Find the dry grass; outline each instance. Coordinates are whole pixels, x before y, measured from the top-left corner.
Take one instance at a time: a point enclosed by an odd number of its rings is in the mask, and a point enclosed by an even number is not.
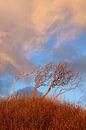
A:
[[[10,102],[8,102],[5,100],[0,100],[0,130],[86,130],[86,111],[81,109],[82,108],[78,107],[64,103],[65,104],[62,104],[56,101],[54,101],[51,99],[46,99],[36,98],[28,97],[26,98],[22,97],[24,98],[15,98],[10,100]]]

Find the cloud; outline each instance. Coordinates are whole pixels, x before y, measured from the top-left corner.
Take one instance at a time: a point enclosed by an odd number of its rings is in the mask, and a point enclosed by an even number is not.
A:
[[[6,0],[1,0],[0,3],[0,48],[2,48],[3,52],[1,51],[0,57],[2,56],[2,59],[8,62],[8,61],[15,66],[18,66],[16,62],[18,61],[16,57],[16,54],[12,54],[14,53],[14,49],[18,54],[19,55],[23,55],[23,59],[24,57],[26,60],[27,55],[29,58],[30,54],[34,51],[34,48],[39,49],[52,34],[56,35],[58,41],[56,47],[60,44],[65,40],[69,40],[74,38],[82,32],[86,26],[86,16],[85,18],[86,12],[86,1],[84,0],[59,0],[46,0],[31,0],[33,1],[27,0],[10,0],[4,1]],[[3,57],[3,55],[8,55],[6,56]],[[10,57],[6,59],[5,57]],[[22,56],[19,57],[20,58],[21,57],[21,60]],[[19,51],[20,49],[20,53],[18,51]],[[12,55],[13,57],[10,56]]]
[[[55,35],[57,38],[57,43],[56,47],[59,45],[57,44],[62,44],[64,40],[65,41],[71,40],[73,39],[80,35],[84,30],[85,32],[86,24],[86,17],[85,19],[86,11],[86,1],[78,0],[59,0],[52,0],[54,1],[48,0],[49,1],[43,0],[44,1],[38,0],[34,0],[33,3],[33,8],[32,17],[32,22],[33,22],[37,30],[41,33],[47,34],[47,36]],[[37,7],[37,3],[39,3],[38,5]]]
[[[33,52],[38,51],[46,44],[48,44],[46,42],[50,37],[55,36],[58,43],[54,46],[58,49],[58,44],[60,47],[62,43],[63,44],[64,41],[67,41],[75,38],[80,35],[84,30],[85,32],[86,24],[86,0],[59,0],[46,0],[6,0],[0,0],[0,73],[7,73],[8,71],[13,73],[24,70],[26,71],[29,70],[34,67],[31,60],[31,56]]]
[[[9,26],[13,25],[14,26],[13,24],[16,24],[18,30],[19,25],[22,29],[22,27],[26,27],[27,28],[32,26],[32,27],[36,32],[39,35],[45,36],[45,33],[47,33],[47,31],[51,29],[52,30],[48,33],[54,33],[54,31],[58,33],[60,31],[61,31],[60,34],[64,33],[65,35],[64,31],[67,31],[68,34],[70,32],[73,36],[73,33],[78,33],[78,29],[80,33],[82,30],[82,28],[86,27],[86,16],[85,18],[86,12],[86,1],[84,0],[63,0],[46,0],[31,0],[33,1],[27,0],[12,0],[4,1],[6,0],[1,0],[0,3],[0,12],[2,19],[4,18],[4,20],[1,21],[3,21],[1,25],[1,27],[4,21],[4,24],[6,24],[6,27]]]
[[[75,47],[71,45],[73,44],[69,44],[67,45],[63,45],[58,48],[60,49],[55,48],[52,53],[53,53],[55,59],[59,59],[60,61],[64,61],[65,60],[70,61],[74,59],[76,59],[76,57],[78,57],[77,49],[75,48],[73,48]]]
[[[64,23],[65,22],[70,21],[71,24],[74,23],[72,24],[76,24],[82,26],[86,25],[86,18],[84,17],[86,12],[85,13],[86,9],[86,1],[84,0],[83,1],[79,0],[59,0],[61,1],[57,0],[52,0],[54,1],[50,0],[46,1],[47,0],[40,1],[42,0],[33,0],[33,7],[32,5],[33,10],[32,15],[32,19],[37,28],[40,30],[46,29],[46,27],[48,28],[53,22],[57,20],[60,21],[63,25]],[[73,21],[71,21],[72,20],[68,18],[72,18]]]
[[[73,60],[71,64],[79,71],[81,75],[84,74],[86,75],[86,62],[85,58],[86,60],[86,55],[81,55],[81,56],[74,60]]]

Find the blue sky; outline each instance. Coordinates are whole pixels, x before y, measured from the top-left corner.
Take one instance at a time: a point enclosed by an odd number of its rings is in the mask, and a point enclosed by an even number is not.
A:
[[[31,60],[33,64],[42,66],[50,62],[60,63],[61,58],[59,56],[58,58],[59,52],[55,55],[57,56],[53,56],[56,54],[52,53],[54,52],[49,50],[53,50],[56,43],[56,39],[51,37],[51,39],[50,37],[47,41],[47,45],[46,46],[45,45],[43,49],[37,52],[31,56]],[[70,40],[68,44],[67,42],[67,48],[68,46],[71,50],[71,46],[70,46],[71,44],[74,49],[74,53],[73,56],[72,56],[71,51],[69,55],[71,54],[72,57],[68,57],[70,58],[67,60],[70,60],[70,63],[71,61],[73,65],[73,61],[76,60],[76,63],[80,56],[81,60],[83,57],[84,56],[86,55],[86,44],[85,46],[86,40],[86,36],[85,38],[86,34],[84,33],[82,34],[77,38],[71,41]],[[75,103],[79,103],[81,101],[81,97],[82,97],[84,93],[83,94],[81,90],[84,89],[86,89],[85,86],[86,88],[85,84],[86,84],[84,77],[82,75],[83,80],[84,78],[83,84],[82,84],[80,89],[77,89],[72,91],[60,96],[59,98],[63,100],[67,100],[67,101]],[[16,84],[15,91],[16,91],[20,89],[24,88],[28,86],[34,87],[35,86],[35,82],[34,84],[33,80],[29,82],[30,81],[23,83],[25,82],[21,80]],[[39,90],[40,92],[45,93],[47,89],[43,87],[42,86]],[[8,74],[8,77],[6,74],[5,77],[3,79],[6,81],[10,78]],[[63,53],[61,50],[60,54],[60,56],[61,54],[63,59],[61,60],[65,60],[66,57],[63,57]],[[83,68],[83,63],[82,63],[80,72],[80,74]],[[49,95],[50,96],[52,95],[53,91],[53,89],[52,89]],[[83,102],[83,106],[85,103],[86,102]],[[63,51],[65,50],[62,47]],[[83,71],[86,71],[86,67],[85,70]],[[86,63],[85,64],[86,66]],[[77,67],[78,69],[78,66]],[[11,80],[12,82],[12,79]]]
[[[83,82],[81,86],[81,88],[79,89],[74,90],[76,91],[69,92],[60,97],[61,98],[64,100],[64,99],[72,102],[75,103],[79,102],[79,101],[83,95],[83,94],[80,89],[83,89],[86,89],[85,83],[86,84],[84,77],[85,79],[85,75],[83,78],[83,73],[82,70],[84,65],[82,64],[85,64],[85,68],[84,72],[86,75],[86,33],[81,34],[79,37],[78,37],[75,39],[71,41],[70,40],[68,44],[67,42],[67,46],[68,48],[68,45],[71,50],[71,46],[70,46],[71,44],[74,50],[75,50],[73,54],[72,53],[71,55],[72,51],[70,52],[71,56],[68,60],[73,63],[75,61],[77,62],[79,58],[84,60],[78,61],[80,62],[78,63],[82,65],[80,67],[82,67],[78,69],[79,73],[82,74],[81,77],[82,77],[84,81],[81,82]],[[50,50],[48,51],[44,49],[43,50],[38,52],[36,55],[32,55],[32,62],[35,64],[41,65],[46,64],[53,61],[57,63],[60,63],[61,58],[57,56],[60,54],[59,53],[58,51],[56,57],[55,57],[53,52],[52,54]],[[47,47],[48,47],[52,50],[54,49],[52,49],[56,43],[55,39],[54,38],[50,38],[47,43]],[[42,88],[38,89],[42,92],[46,92],[46,88],[45,90],[43,86]],[[66,57],[63,57],[63,52],[61,51],[60,56],[61,54],[64,61]],[[51,96],[53,92],[53,89],[49,95]],[[75,65],[77,69],[79,67],[77,66]],[[65,50],[63,49],[63,51],[67,51]],[[83,58],[84,56],[84,59]],[[83,63],[80,63],[81,62]]]

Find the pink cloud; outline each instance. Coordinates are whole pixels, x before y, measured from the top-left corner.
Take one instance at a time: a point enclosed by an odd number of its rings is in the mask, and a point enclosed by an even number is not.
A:
[[[6,63],[11,65],[12,66],[14,65],[16,69],[21,68],[23,68],[20,70],[27,68],[29,68],[25,66],[31,66],[32,64],[30,58],[31,53],[35,50],[38,50],[42,48],[42,45],[44,45],[49,37],[54,34],[56,35],[57,43],[56,47],[59,48],[62,43],[63,45],[63,41],[65,41],[73,39],[80,35],[84,30],[85,27],[86,29],[86,1],[84,0],[59,0],[31,0],[11,0],[5,1],[7,0],[1,0],[0,3],[0,53],[0,60],[3,59],[3,64],[4,62],[6,68]],[[6,56],[3,58],[2,53]],[[2,64],[0,67],[2,68],[3,66]],[[25,61],[25,62],[21,62],[23,61],[21,60]],[[26,62],[27,65],[25,65],[25,63]]]

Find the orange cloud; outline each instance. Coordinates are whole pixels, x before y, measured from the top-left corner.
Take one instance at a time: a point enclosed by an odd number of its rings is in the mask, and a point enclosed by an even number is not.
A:
[[[86,12],[86,1],[84,0],[83,1],[81,0],[55,0],[51,1],[53,0],[46,0],[48,1],[44,0],[43,1],[41,0],[33,0],[33,4],[32,8],[33,8],[32,16],[32,20],[36,26],[38,30],[43,31],[43,29],[45,29],[51,25],[56,19],[62,23],[63,25],[66,19],[67,20],[66,18],[65,20],[65,14],[66,16],[69,12],[71,16],[71,12],[74,16],[72,17],[72,21],[70,21],[74,24],[78,24],[80,26],[86,26],[86,16],[85,18]]]
[[[5,61],[10,61],[9,65],[10,64],[14,64],[17,68],[18,65],[21,68],[27,68],[22,66],[24,66],[24,65],[23,61],[21,66],[21,63],[22,59],[23,59],[28,62],[26,66],[30,66],[29,65],[31,61],[28,61],[27,56],[30,57],[31,52],[35,49],[39,49],[52,34],[55,34],[58,40],[60,46],[63,42],[64,41],[73,39],[84,31],[85,31],[86,25],[86,0],[0,0],[0,48],[2,48],[2,52],[0,52],[0,59],[3,51],[5,53],[5,57],[2,59],[4,60],[7,53],[8,60]],[[12,58],[9,57],[12,55]],[[18,54],[19,56],[15,55]],[[58,46],[58,45],[59,44],[55,45]]]
[[[35,0],[10,0],[4,1],[6,0],[1,0],[0,3],[0,14],[2,11],[2,14],[7,15],[5,16],[13,20],[15,19],[15,20],[17,24],[19,21],[20,26],[21,24],[25,26],[24,24],[26,24],[26,26],[30,26],[29,25],[30,20],[34,25],[38,31],[44,31],[45,28],[45,30],[56,20],[57,20],[64,23],[65,19],[65,15],[68,13],[70,13],[71,16],[71,12],[73,13],[74,15],[71,22],[74,24],[78,24],[80,26],[85,26],[86,24],[86,16],[85,18],[86,12],[86,2],[85,0],[81,1],[83,0],[53,0]],[[72,11],[70,12],[67,11]]]

